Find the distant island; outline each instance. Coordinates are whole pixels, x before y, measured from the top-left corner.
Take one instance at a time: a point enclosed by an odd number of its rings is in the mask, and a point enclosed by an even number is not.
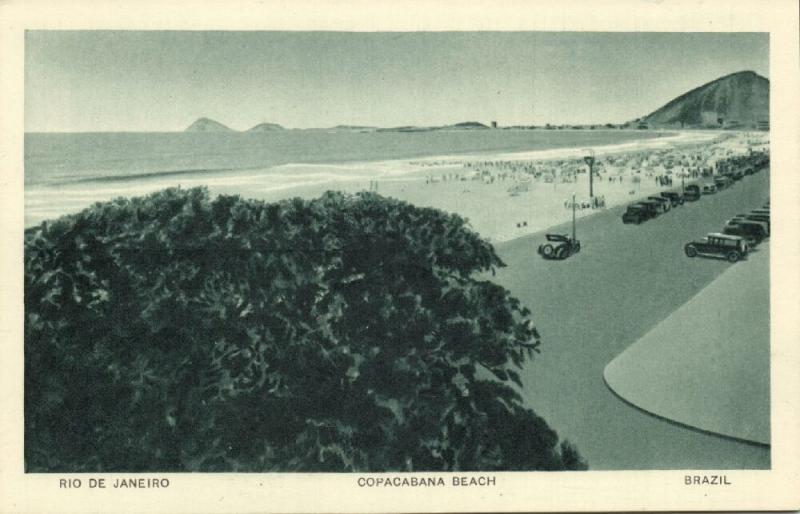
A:
[[[219,122],[208,118],[202,117],[194,122],[185,129],[185,132],[234,132],[234,130]]]
[[[343,124],[328,128],[311,128],[302,130],[312,130],[366,132],[420,132],[476,130],[554,130],[669,129],[686,129],[769,130],[769,80],[750,70],[729,74],[684,93],[648,115],[622,123],[588,124],[559,124],[498,126],[497,122],[492,121],[491,126],[477,121],[470,121],[438,126],[417,126],[413,125],[389,127],[381,127]],[[217,121],[204,117],[197,120],[184,130],[187,132],[238,132]],[[272,132],[288,130],[279,124],[263,122],[243,132]]]
[[[339,124],[327,130],[355,131],[373,131],[379,128],[374,126],[350,125],[343,125]]]
[[[490,129],[490,127],[482,123],[474,121],[469,121],[449,125],[437,126],[404,126],[388,128],[380,128],[376,130],[379,132],[422,132],[446,130],[479,130]]]
[[[274,123],[268,123],[264,122],[257,125],[247,130],[247,132],[260,132],[281,131],[286,129],[282,126]]]
[[[187,132],[240,132],[215,120],[205,117],[201,117],[187,127],[184,131]],[[285,130],[285,128],[278,124],[265,122],[256,125],[245,131],[246,132],[256,132],[279,131]]]

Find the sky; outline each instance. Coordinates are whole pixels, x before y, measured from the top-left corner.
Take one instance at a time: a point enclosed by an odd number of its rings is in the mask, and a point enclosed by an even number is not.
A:
[[[330,127],[341,124],[378,126],[439,125],[465,121],[496,122],[502,125],[620,123],[648,114],[684,92],[730,73],[749,69],[769,78],[769,36],[763,33],[434,32],[356,33],[346,32],[107,31],[27,31],[25,49],[25,130],[38,132],[178,131],[200,117],[209,117],[240,131],[262,122],[278,123],[288,128]]]

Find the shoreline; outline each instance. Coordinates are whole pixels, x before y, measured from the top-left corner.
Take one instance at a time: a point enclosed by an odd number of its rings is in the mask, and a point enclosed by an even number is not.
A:
[[[329,190],[339,190],[349,193],[367,190],[374,183],[378,193],[420,206],[437,208],[468,218],[474,230],[493,243],[514,239],[561,223],[572,216],[563,204],[573,193],[588,192],[588,176],[577,171],[571,183],[563,183],[556,179],[549,183],[533,182],[523,194],[509,195],[508,190],[521,175],[505,176],[489,184],[467,179],[476,175],[469,165],[485,162],[506,162],[514,165],[551,166],[554,160],[573,160],[585,151],[585,147],[574,145],[555,148],[513,152],[476,152],[412,158],[333,163],[295,163],[247,170],[160,175],[129,180],[105,180],[94,183],[95,187],[87,188],[88,182],[45,187],[29,187],[25,189],[25,226],[30,227],[42,221],[80,210],[99,201],[147,194],[168,187],[207,187],[212,195],[229,194],[272,202],[294,197],[314,198]],[[723,131],[665,131],[665,136],[593,146],[596,156],[619,156],[678,150],[711,141],[736,139],[736,134]],[[596,181],[596,194],[605,196],[608,208],[663,190],[651,183],[649,177],[641,183],[612,184]],[[577,212],[579,219],[590,214],[591,209]],[[583,193],[577,199],[585,200]]]

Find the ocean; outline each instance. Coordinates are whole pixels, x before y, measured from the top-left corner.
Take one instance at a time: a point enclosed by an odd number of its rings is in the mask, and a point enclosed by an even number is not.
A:
[[[246,194],[253,189],[290,192],[297,187],[348,180],[364,180],[404,171],[396,166],[387,168],[385,162],[446,155],[486,155],[565,148],[604,146],[663,136],[661,132],[606,130],[467,130],[408,132],[373,132],[310,130],[288,130],[262,133],[30,133],[25,135],[25,225],[30,226],[50,218],[77,211],[98,201],[147,193],[165,187],[207,185],[214,191]]]

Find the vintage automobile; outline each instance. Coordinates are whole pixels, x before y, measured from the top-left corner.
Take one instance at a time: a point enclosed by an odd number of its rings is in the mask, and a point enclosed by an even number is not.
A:
[[[733,184],[733,180],[725,176],[716,176],[713,180],[717,190],[722,190],[727,188]]]
[[[754,247],[767,237],[765,228],[761,224],[746,222],[738,222],[734,223],[728,223],[723,228],[722,233],[728,235],[733,235],[741,237],[745,239],[750,247]]]
[[[748,244],[743,238],[738,236],[719,233],[710,233],[705,237],[686,244],[684,248],[687,256],[691,258],[699,255],[713,257],[721,257],[731,262],[736,262],[745,257],[749,250]]]
[[[648,196],[646,199],[657,203],[661,205],[662,212],[668,212],[671,208],[671,202],[669,199],[659,196]]]
[[[547,243],[543,244],[538,247],[538,252],[543,258],[548,259],[562,260],[574,254],[579,252],[581,248],[580,243],[577,239],[571,238],[567,235],[559,234],[546,234]]]
[[[733,181],[737,181],[742,179],[743,178],[745,174],[743,170],[741,169],[735,169],[724,173],[724,175]]]
[[[764,229],[769,238],[770,226],[769,221],[750,219],[747,216],[749,215],[739,214],[727,221],[728,225],[732,224],[747,223],[753,223],[761,225]]]
[[[707,183],[702,186],[702,194],[706,195],[709,194],[715,194],[717,191],[715,184],[711,183]]]
[[[652,213],[652,217],[656,217],[664,212],[664,207],[660,202],[656,202],[648,199],[645,199],[638,202],[638,205],[644,206],[647,209]]]
[[[670,200],[672,206],[674,207],[679,205],[683,205],[685,200],[683,195],[680,193],[672,191],[666,191],[659,194],[664,198]]]
[[[701,197],[701,190],[699,186],[695,184],[690,184],[685,187],[684,198],[688,201],[698,201]]]
[[[655,216],[655,214],[652,209],[645,205],[638,203],[629,205],[624,213],[623,212],[622,219],[623,223],[628,224],[630,223],[639,224]]]
[[[752,212],[744,215],[744,219],[752,221],[758,221],[766,223],[768,233],[771,229],[770,224],[770,214],[765,214]]]

